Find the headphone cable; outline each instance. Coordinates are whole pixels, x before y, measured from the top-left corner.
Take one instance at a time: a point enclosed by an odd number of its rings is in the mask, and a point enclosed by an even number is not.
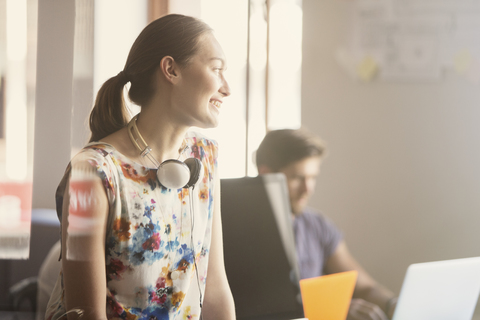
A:
[[[197,281],[197,285],[199,290],[199,296],[200,316],[200,320],[204,319],[203,318],[202,313],[203,304],[202,302],[203,298],[202,289],[201,291],[199,276],[198,269],[196,261],[196,256],[194,242],[193,235],[195,223],[195,220],[193,212],[193,199],[192,194],[194,190],[195,185],[191,187],[191,192],[189,192],[190,204],[191,227],[191,242],[193,257],[194,264]]]

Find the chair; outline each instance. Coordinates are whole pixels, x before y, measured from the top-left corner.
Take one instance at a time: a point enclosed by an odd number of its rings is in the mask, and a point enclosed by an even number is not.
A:
[[[45,258],[41,266],[40,270],[38,274],[37,283],[37,299],[36,310],[37,314],[36,319],[38,320],[42,320],[44,317],[49,299],[52,292],[53,291],[61,269],[61,263],[58,259],[61,251],[61,244],[60,240],[53,245],[48,254]]]
[[[37,299],[38,281],[37,277],[29,277],[18,282],[10,287],[8,295],[9,304],[11,308],[11,311],[20,312],[27,312],[32,314],[32,320],[35,314],[37,306]]]

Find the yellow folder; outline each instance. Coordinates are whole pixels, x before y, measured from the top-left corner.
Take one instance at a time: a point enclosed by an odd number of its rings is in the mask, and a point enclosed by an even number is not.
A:
[[[300,286],[304,312],[306,318],[310,320],[345,320],[346,318],[358,275],[356,270],[338,273],[312,278],[300,280]]]

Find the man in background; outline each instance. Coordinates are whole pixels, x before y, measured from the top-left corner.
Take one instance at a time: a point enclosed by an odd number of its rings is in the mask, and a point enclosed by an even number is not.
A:
[[[358,278],[348,315],[347,320],[384,320],[391,319],[396,303],[395,295],[375,281],[359,264],[350,253],[340,231],[331,221],[320,212],[307,206],[308,200],[314,191],[322,160],[325,155],[325,146],[319,138],[304,130],[283,129],[268,132],[256,152],[256,163],[259,174],[272,173],[282,173],[286,176],[292,213],[296,247],[301,279],[352,270],[358,270]]]

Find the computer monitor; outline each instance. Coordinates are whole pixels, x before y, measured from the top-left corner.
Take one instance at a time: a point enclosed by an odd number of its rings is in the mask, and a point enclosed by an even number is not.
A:
[[[303,317],[303,311],[300,299],[300,292],[298,284],[298,269],[295,253],[294,240],[286,180],[284,174],[268,174],[263,176],[228,179],[221,179],[221,206],[223,230],[224,252],[225,266],[229,282],[235,302],[237,316],[237,320],[285,320]]]

